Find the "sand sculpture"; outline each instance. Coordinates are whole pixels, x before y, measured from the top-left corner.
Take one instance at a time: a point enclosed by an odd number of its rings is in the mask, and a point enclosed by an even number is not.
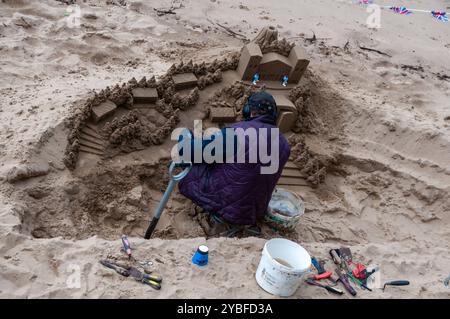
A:
[[[300,85],[299,81],[305,73],[309,61],[303,49],[283,39],[278,41],[278,33],[274,27],[265,27],[254,40],[243,47],[240,53],[234,53],[220,60],[197,63],[190,61],[172,65],[165,74],[157,80],[154,76],[137,80],[133,78],[127,82],[94,93],[78,111],[71,120],[71,131],[69,135],[64,162],[69,169],[75,169],[80,152],[107,158],[123,153],[128,153],[162,144],[179,122],[185,111],[196,107],[201,94],[206,94],[206,102],[201,105],[206,114],[205,118],[220,125],[242,120],[241,111],[249,96],[259,90],[266,90],[273,95],[278,105],[279,113],[277,124],[282,132],[292,131],[300,133],[306,129],[311,114],[310,93],[305,85]],[[294,153],[293,164],[301,167],[302,173],[291,180],[285,180],[287,184],[293,183],[308,183],[315,187],[322,181],[325,174],[325,165],[317,161],[310,161],[312,157],[305,145],[293,139],[292,146],[301,150]],[[260,81],[255,85],[251,81],[255,73],[260,74]],[[281,80],[285,74],[289,77],[288,85],[282,85]],[[213,86],[206,93],[206,88]]]

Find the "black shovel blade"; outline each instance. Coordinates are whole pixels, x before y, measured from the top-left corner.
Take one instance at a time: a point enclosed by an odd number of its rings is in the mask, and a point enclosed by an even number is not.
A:
[[[153,218],[144,236],[145,239],[149,239],[151,238],[152,234],[156,227],[159,220],[159,218],[153,217]]]

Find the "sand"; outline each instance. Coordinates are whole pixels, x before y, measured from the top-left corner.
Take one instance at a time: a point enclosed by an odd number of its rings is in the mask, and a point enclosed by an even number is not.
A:
[[[411,286],[370,292],[358,290],[358,298],[448,298],[450,292],[442,283],[450,273],[449,241],[450,164],[449,53],[448,28],[425,15],[403,17],[383,12],[381,30],[371,30],[366,27],[364,9],[343,1],[286,1],[280,4],[272,1],[185,1],[175,15],[158,16],[153,8],[170,8],[170,1],[138,2],[134,1],[79,1],[82,15],[80,28],[69,28],[64,17],[65,3],[49,1],[3,1],[0,5],[0,91],[2,98],[0,109],[0,191],[0,296],[6,298],[211,298],[273,298],[259,287],[253,277],[266,239],[282,236],[295,240],[333,269],[328,256],[328,249],[349,246],[360,263],[380,265],[381,280],[408,279]],[[171,143],[166,137],[174,126],[192,126],[192,118],[205,118],[215,93],[226,87],[231,74],[228,70],[203,78],[200,92],[182,91],[193,100],[174,110],[168,98],[153,110],[137,108],[130,113],[122,107],[115,122],[102,121],[94,145],[103,145],[100,154],[81,152],[68,161],[75,125],[86,130],[79,116],[97,93],[123,83],[138,87],[142,78],[164,77],[175,62],[213,63],[240,51],[244,38],[251,39],[266,25],[276,26],[280,36],[305,48],[312,59],[294,100],[300,115],[294,131],[287,134],[293,147],[293,159],[306,177],[306,186],[293,187],[306,201],[306,212],[294,232],[280,233],[264,228],[264,238],[207,238],[195,218],[189,201],[176,192],[169,203],[153,240],[146,241],[141,237],[167,183],[167,164]],[[137,259],[153,261],[154,271],[164,277],[163,289],[158,291],[122,277],[100,265],[97,260],[111,256],[121,258],[119,235],[123,233],[129,234]],[[210,249],[210,264],[204,268],[192,266],[190,259],[197,246],[206,243]],[[333,298],[324,289],[302,285],[293,298]],[[430,5],[425,1],[411,1],[411,6],[424,8]],[[238,103],[230,94],[222,103]],[[139,134],[141,127],[150,128],[149,134]],[[388,55],[365,50],[360,47],[373,48]],[[445,10],[448,1],[436,1]],[[176,101],[188,101],[177,95]]]

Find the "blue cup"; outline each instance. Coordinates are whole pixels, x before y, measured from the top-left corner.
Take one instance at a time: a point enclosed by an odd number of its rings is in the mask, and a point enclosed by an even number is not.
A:
[[[207,246],[205,245],[200,245],[192,258],[192,263],[199,266],[204,266],[208,264],[208,254],[209,250]]]

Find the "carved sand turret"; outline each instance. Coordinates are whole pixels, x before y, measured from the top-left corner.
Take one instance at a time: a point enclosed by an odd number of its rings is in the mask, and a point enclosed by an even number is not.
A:
[[[264,27],[253,40],[252,42],[253,42],[258,45],[261,49],[262,50],[268,47],[272,43],[278,39],[278,31],[272,26],[267,26],[269,27]]]
[[[250,81],[257,72],[260,76],[260,80],[265,81],[281,81],[285,75],[289,77],[289,83],[297,84],[305,72],[309,62],[306,52],[303,48],[290,43],[286,39],[278,40],[278,31],[273,27],[264,27],[253,41],[246,45],[242,50],[237,71],[243,81]]]

